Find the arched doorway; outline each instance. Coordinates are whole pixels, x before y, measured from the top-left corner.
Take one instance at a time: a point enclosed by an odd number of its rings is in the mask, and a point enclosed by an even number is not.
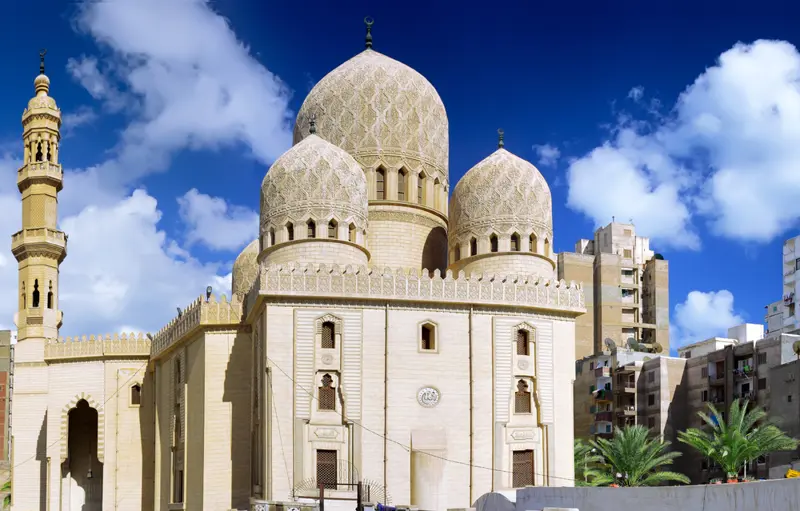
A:
[[[90,406],[87,400],[81,398],[68,413],[68,458],[62,467],[65,482],[69,484],[64,496],[65,504],[64,508],[73,511],[102,511],[103,475],[103,465],[98,458],[98,411]]]

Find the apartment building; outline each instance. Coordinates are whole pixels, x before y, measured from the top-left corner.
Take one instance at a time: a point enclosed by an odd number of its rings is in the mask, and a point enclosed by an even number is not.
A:
[[[787,333],[797,333],[800,329],[800,318],[796,309],[797,300],[800,296],[800,236],[796,236],[785,241],[783,246],[782,283],[782,299],[767,305],[765,318],[768,334]]]
[[[650,250],[648,238],[636,236],[634,224],[613,222],[595,231],[593,240],[582,239],[576,243],[575,252],[563,252],[558,255],[558,279],[583,283],[587,312],[576,319],[576,358],[581,359],[608,349],[612,346],[654,353],[669,352],[669,264],[659,255]]]
[[[10,438],[9,434],[10,426],[10,411],[12,376],[12,357],[13,349],[11,341],[11,331],[4,330],[0,332],[0,466],[9,459],[10,445]]]
[[[771,368],[769,373],[770,391],[768,399],[770,413],[773,419],[786,434],[794,438],[800,438],[800,343],[794,347],[797,359]],[[769,456],[769,478],[783,478],[789,469],[800,470],[800,448],[793,451],[776,452]]]

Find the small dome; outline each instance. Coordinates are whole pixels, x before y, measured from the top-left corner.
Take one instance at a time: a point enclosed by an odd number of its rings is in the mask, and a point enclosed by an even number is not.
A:
[[[534,234],[538,237],[552,239],[552,201],[550,189],[545,179],[534,165],[501,148],[470,169],[456,186],[450,204],[450,238],[462,242],[471,235],[487,235],[492,231],[499,233],[517,232],[521,235]]]
[[[270,228],[278,229],[290,222],[295,223],[312,219],[318,222],[333,220],[350,224],[359,232],[363,232],[367,225],[367,186],[364,172],[355,159],[343,150],[313,134],[291,148],[276,160],[263,179],[261,190],[261,236],[266,236]]]
[[[38,74],[34,81],[34,86],[36,94],[28,103],[28,110],[46,108],[54,110],[57,110],[57,106],[54,98],[48,96],[50,81],[48,77],[43,74]]]
[[[241,300],[250,290],[258,275],[259,267],[257,260],[259,253],[259,240],[257,239],[250,243],[237,257],[233,265],[232,274],[232,295],[237,297]]]
[[[444,106],[435,88],[420,74],[408,66],[368,48],[330,72],[309,93],[299,111],[294,131],[294,142],[298,142],[308,135],[311,115],[316,115],[317,133],[323,138],[347,151],[367,170],[373,170],[380,166],[390,169],[406,168],[415,172],[424,171],[428,176],[438,177],[446,183],[448,179],[448,120]]]

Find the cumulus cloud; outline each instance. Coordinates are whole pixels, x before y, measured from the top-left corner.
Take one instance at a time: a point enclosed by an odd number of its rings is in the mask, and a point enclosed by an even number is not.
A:
[[[549,144],[542,145],[534,145],[533,149],[537,152],[538,162],[541,166],[552,167],[556,165],[561,155],[560,150],[556,147]]]
[[[734,311],[734,295],[727,290],[705,292],[699,291],[691,291],[687,296],[685,301],[675,306],[671,335],[673,347],[678,347],[707,339],[716,336],[726,336],[728,328],[744,323],[744,318]]]
[[[217,250],[234,250],[243,247],[258,236],[259,222],[259,215],[248,208],[229,204],[225,199],[200,193],[197,189],[191,189],[183,196],[177,199],[180,207],[179,213],[188,229],[186,235],[189,245],[199,242],[210,248]]]
[[[598,225],[606,223],[612,215],[624,218],[632,217],[642,233],[655,239],[660,245],[699,249],[698,222],[706,223],[716,235],[738,240],[768,242],[799,223],[800,217],[800,175],[796,170],[800,164],[800,53],[788,42],[760,40],[752,44],[738,44],[720,56],[716,65],[706,70],[678,98],[670,115],[648,120],[637,120],[624,116],[608,141],[572,162],[568,170],[568,206],[591,217]],[[637,102],[643,99],[644,90],[638,87],[631,90],[629,97]]]

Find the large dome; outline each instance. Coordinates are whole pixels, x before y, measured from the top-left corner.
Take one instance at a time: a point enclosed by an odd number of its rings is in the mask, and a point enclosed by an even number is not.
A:
[[[456,238],[472,233],[481,234],[491,231],[504,232],[534,233],[538,236],[552,238],[552,201],[550,189],[545,179],[534,165],[501,148],[496,151],[469,170],[456,186],[450,204],[450,236]]]
[[[408,66],[371,49],[367,49],[336,68],[321,80],[308,95],[299,111],[294,131],[294,142],[298,142],[308,135],[311,115],[316,117],[318,135],[348,152],[367,170],[375,170],[379,165],[391,169],[405,168],[416,173],[423,171],[432,178],[438,178],[444,183],[448,183],[448,121],[444,106],[436,90],[423,76]]]
[[[310,219],[318,222],[334,220],[338,223],[351,224],[359,232],[363,232],[367,225],[367,188],[365,175],[361,167],[348,153],[313,134],[291,148],[274,162],[263,180],[261,190],[261,235],[265,236],[270,228],[278,230],[288,223],[306,222]]]
[[[233,265],[232,272],[232,295],[238,297],[241,301],[249,291],[258,276],[259,266],[257,259],[259,252],[259,240],[257,239],[249,244],[237,257]]]

